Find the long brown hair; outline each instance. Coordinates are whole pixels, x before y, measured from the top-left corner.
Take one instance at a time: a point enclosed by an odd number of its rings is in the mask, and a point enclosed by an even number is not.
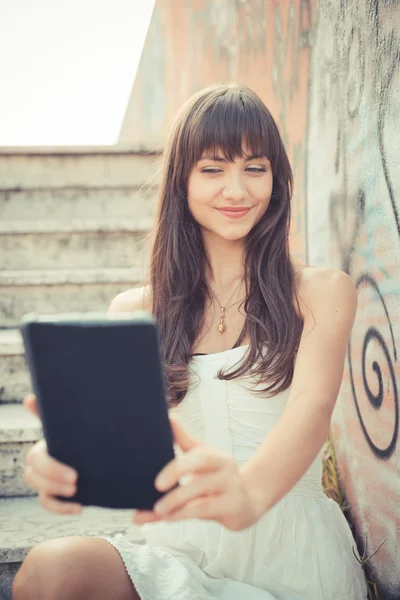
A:
[[[182,107],[171,126],[163,157],[162,175],[155,217],[147,278],[144,283],[150,284],[152,311],[157,323],[164,362],[169,407],[178,405],[185,397],[189,384],[189,365],[191,350],[203,323],[205,299],[212,296],[204,276],[207,259],[199,225],[188,210],[187,185],[190,172],[205,150],[220,150],[228,161],[243,156],[242,145],[244,140],[254,154],[267,156],[271,163],[273,176],[273,188],[269,205],[263,217],[246,236],[244,275],[246,294],[244,305],[246,316],[244,327],[235,345],[239,345],[247,333],[250,340],[249,348],[239,366],[229,373],[219,369],[218,378],[230,380],[248,373],[254,376],[258,384],[269,384],[266,388],[256,392],[265,397],[271,397],[288,388],[293,378],[294,361],[303,325],[296,288],[294,265],[290,256],[288,241],[290,222],[293,179],[291,167],[277,127],[268,109],[258,96],[247,86],[234,83],[219,83],[195,93]],[[268,353],[261,352],[268,345]]]

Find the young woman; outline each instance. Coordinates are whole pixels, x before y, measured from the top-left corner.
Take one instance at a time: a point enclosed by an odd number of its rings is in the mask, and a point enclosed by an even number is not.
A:
[[[164,353],[169,405],[177,455],[160,473],[155,484],[167,492],[178,480],[182,485],[167,494],[151,511],[136,511],[132,520],[142,527],[147,543],[131,543],[122,535],[111,538],[71,537],[47,541],[31,549],[16,577],[13,589],[14,599],[157,600],[366,600],[367,591],[358,553],[348,525],[339,505],[325,495],[321,484],[322,466],[320,451],[329,434],[330,421],[341,382],[347,346],[356,311],[356,289],[348,275],[335,269],[319,269],[297,263],[290,256],[288,242],[292,180],[291,168],[275,122],[262,101],[245,85],[219,84],[196,93],[179,111],[166,145],[148,280],[142,288],[124,292],[111,301],[110,314],[147,307],[157,320]],[[65,467],[49,457],[43,440],[28,453],[25,480],[39,492],[41,504],[48,510],[65,514],[82,509],[55,501],[53,495],[73,495],[78,474],[73,472],[71,481],[63,479]],[[35,397],[29,396],[24,403],[35,412]]]

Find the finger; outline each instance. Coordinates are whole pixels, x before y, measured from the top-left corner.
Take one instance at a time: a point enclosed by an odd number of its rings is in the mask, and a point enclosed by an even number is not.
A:
[[[231,527],[232,522],[235,518],[238,509],[237,502],[234,502],[231,492],[227,492],[217,495],[209,494],[209,495],[194,499],[189,502],[183,507],[172,513],[162,518],[167,521],[175,521],[190,518],[196,518],[210,520],[215,520],[221,523],[229,523],[229,527],[234,529],[237,527]]]
[[[195,447],[203,445],[203,442],[196,439],[186,432],[176,419],[169,414],[169,417],[173,434],[174,440],[179,445],[182,450],[187,451]]]
[[[40,440],[28,451],[26,458],[26,464],[32,467],[34,471],[43,477],[55,481],[60,481],[66,483],[74,483],[77,481],[78,477],[76,470],[71,467],[60,462],[49,455],[47,451],[47,446],[45,440]]]
[[[153,508],[154,512],[159,515],[165,515],[176,511],[197,498],[206,496],[210,494],[217,495],[225,492],[229,484],[228,471],[218,471],[218,472],[196,478],[186,485],[182,485],[172,491],[157,502]]]
[[[23,402],[24,406],[31,412],[40,418],[39,412],[37,406],[36,396],[33,394],[28,394],[24,396]]]
[[[221,504],[221,500],[222,496],[217,496],[210,495],[199,498],[193,499],[184,506],[162,518],[166,521],[176,521],[189,518],[199,518],[209,520],[216,520],[225,513]]]
[[[42,507],[48,511],[60,514],[82,514],[82,505],[76,503],[59,501],[56,499],[43,493],[39,493],[39,500]]]
[[[47,479],[34,470],[31,466],[27,465],[24,474],[24,481],[31,487],[47,495],[56,495],[68,497],[73,496],[76,491],[76,484],[71,484],[61,483],[56,481]]]
[[[234,459],[230,455],[226,455],[208,450],[203,444],[202,446],[182,455],[168,463],[160,472],[155,479],[155,487],[160,491],[164,491],[170,488],[174,485],[179,482],[180,478],[187,474],[192,472],[199,473],[206,471],[213,471],[218,470],[225,466],[234,466]]]
[[[151,522],[160,521],[161,517],[157,515],[152,511],[144,510],[136,510],[133,516],[132,520],[135,524],[140,525],[145,524],[143,523]]]

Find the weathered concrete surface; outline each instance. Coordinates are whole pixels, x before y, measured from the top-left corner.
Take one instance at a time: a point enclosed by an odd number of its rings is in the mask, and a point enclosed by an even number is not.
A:
[[[32,495],[37,493],[25,483],[23,479],[26,456],[29,450],[36,441],[43,438],[43,433],[40,420],[23,406],[16,404],[4,404],[0,406],[0,421],[1,425],[0,434],[0,497]]]
[[[113,218],[115,219],[103,219],[58,221],[10,221],[0,223],[0,269],[18,270],[39,269],[122,267],[139,267],[147,256],[145,243],[152,225],[151,220]]]
[[[23,479],[26,456],[28,452],[35,442],[23,442],[19,441],[15,442],[6,442],[0,443],[0,497],[13,497],[37,495],[36,491],[26,484]],[[36,442],[43,437],[38,435]],[[0,416],[2,413],[3,405],[0,409]]]
[[[79,147],[54,150],[47,148],[16,148],[12,149],[0,148],[0,190],[58,188],[102,188],[127,186],[156,185],[158,180],[159,156],[152,154],[141,154],[117,147],[84,149]]]
[[[22,340],[18,330],[0,330],[0,403],[13,402],[20,402],[25,394],[29,391],[31,386],[29,374],[24,355]]]
[[[153,214],[156,201],[156,187],[146,189],[139,186],[126,186],[100,188],[96,187],[84,188],[65,187],[28,189],[0,189],[0,206],[1,222],[4,228],[12,221],[22,220],[47,222],[49,220],[55,220],[64,221],[82,219],[103,219],[124,218],[128,219],[151,218]]]
[[[0,403],[12,403],[19,402],[30,389],[30,380],[24,355],[0,355]]]
[[[0,272],[0,284],[1,288],[0,303],[0,327],[17,327],[23,315],[27,313],[34,312],[45,314],[53,314],[63,312],[106,312],[114,296],[127,289],[134,287],[143,279],[145,264],[143,269],[85,269],[38,271],[6,271]]]
[[[12,600],[12,582],[22,563],[0,563],[0,596],[1,600]]]

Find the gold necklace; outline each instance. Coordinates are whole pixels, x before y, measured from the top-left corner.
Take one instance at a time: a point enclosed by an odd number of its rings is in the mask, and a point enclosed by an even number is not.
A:
[[[225,312],[232,306],[233,306],[241,301],[241,300],[238,301],[228,306],[222,306],[218,300],[213,290],[211,290],[212,294],[217,302],[221,309],[221,313],[219,319],[219,325],[218,323],[217,329],[221,334],[225,332],[226,328],[225,321]],[[228,302],[228,304],[238,289],[243,280],[244,279],[242,279],[237,286]]]

